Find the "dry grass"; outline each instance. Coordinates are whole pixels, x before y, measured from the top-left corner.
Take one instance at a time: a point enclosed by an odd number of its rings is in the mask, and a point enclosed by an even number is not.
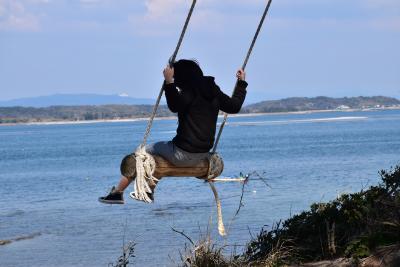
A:
[[[185,237],[189,242],[185,244],[185,248],[183,252],[180,252],[180,258],[181,262],[178,266],[187,267],[238,267],[244,265],[240,264],[238,259],[235,259],[232,254],[231,257],[226,257],[224,253],[226,246],[221,246],[217,244],[212,240],[211,235],[208,227],[205,234],[200,234],[199,240],[195,242],[188,236],[183,232],[172,229],[175,232]]]
[[[248,263],[246,266],[262,267],[277,267],[286,266],[290,263],[290,259],[293,258],[294,253],[295,253],[293,249],[289,243],[289,241],[286,241],[282,242],[278,241],[278,242],[270,251],[265,257],[264,259],[253,262]]]
[[[180,253],[181,263],[179,266],[186,267],[241,267],[245,266],[258,267],[273,267],[288,266],[288,264],[295,253],[289,243],[289,241],[279,242],[276,244],[264,258],[257,261],[252,261],[242,256],[244,255],[237,255],[233,252],[230,256],[226,256],[225,251],[226,246],[218,246],[212,239],[209,232],[203,236],[195,243],[192,239],[182,232],[176,231],[174,228],[173,230],[188,239],[189,243],[185,243],[185,248],[183,253]]]

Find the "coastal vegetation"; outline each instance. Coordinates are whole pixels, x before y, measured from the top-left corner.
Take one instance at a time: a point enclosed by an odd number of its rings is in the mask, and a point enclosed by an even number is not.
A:
[[[244,112],[259,113],[286,112],[305,111],[320,110],[337,110],[360,109],[382,108],[387,107],[400,107],[400,102],[398,99],[384,96],[364,97],[363,96],[355,97],[333,98],[321,96],[312,98],[302,97],[295,97],[278,100],[265,101],[246,106]]]
[[[379,173],[383,181],[378,185],[374,186],[356,193],[341,195],[336,199],[327,203],[316,203],[311,205],[310,209],[294,216],[282,222],[277,222],[273,228],[268,230],[263,228],[258,235],[249,242],[244,252],[238,255],[224,256],[223,249],[212,243],[210,235],[195,243],[191,240],[190,249],[186,248],[182,258],[182,266],[188,267],[219,266],[264,266],[268,267],[289,266],[384,266],[391,267],[400,266],[400,165],[388,171],[383,170]]]
[[[147,117],[152,113],[153,105],[82,105],[75,106],[54,106],[37,108],[16,106],[17,107],[0,107],[0,124],[13,123],[30,123],[62,121],[81,121],[104,120],[134,119]],[[298,97],[279,100],[265,101],[243,107],[241,113],[261,113],[284,112],[323,110],[354,110],[390,108],[400,108],[400,101],[394,98],[380,96],[370,97],[360,97],[340,98],[319,97],[311,98]],[[166,105],[160,105],[158,112],[157,117],[164,117],[173,116]]]
[[[151,105],[104,105],[100,106],[54,106],[41,108],[25,107],[0,107],[0,123],[24,123],[41,122],[64,121],[79,121],[102,120],[132,119],[139,118],[148,117],[153,108]],[[162,117],[171,116],[172,114],[166,106],[160,106],[158,110],[157,116]]]

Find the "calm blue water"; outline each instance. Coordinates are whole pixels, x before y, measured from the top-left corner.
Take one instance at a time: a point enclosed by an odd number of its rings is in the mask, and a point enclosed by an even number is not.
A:
[[[18,241],[6,246],[0,246],[0,266],[104,266],[116,260],[120,253],[124,232],[127,240],[134,240],[138,243],[135,263],[139,266],[174,266],[173,259],[177,259],[185,241],[182,236],[172,232],[171,227],[184,231],[196,240],[201,232],[205,232],[211,218],[211,229],[216,240],[222,244],[243,245],[249,240],[249,229],[255,235],[263,225],[269,225],[307,208],[312,202],[329,200],[341,193],[354,191],[379,182],[378,170],[389,168],[400,162],[400,111],[373,111],[369,112],[332,112],[308,114],[268,115],[230,118],[222,139],[219,149],[225,161],[224,176],[234,176],[242,172],[256,171],[263,174],[270,187],[259,180],[251,180],[246,189],[243,208],[232,225],[227,239],[219,238],[216,233],[216,212],[213,195],[207,184],[192,178],[169,178],[161,181],[157,188],[155,204],[145,204],[130,200],[126,192],[126,206],[103,205],[97,202],[98,197],[105,194],[118,180],[120,159],[126,154],[130,153],[141,140],[146,122],[104,123],[72,125],[44,125],[4,126],[0,128],[0,239],[9,239],[41,232],[41,235],[29,240]],[[237,208],[242,186],[236,183],[217,184],[222,201],[225,223],[228,224]],[[173,138],[176,125],[176,120],[156,121],[150,141],[167,140]]]

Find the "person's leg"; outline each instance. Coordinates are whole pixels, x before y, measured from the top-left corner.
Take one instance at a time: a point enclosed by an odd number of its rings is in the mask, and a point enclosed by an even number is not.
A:
[[[206,157],[207,153],[189,153],[182,150],[178,148],[174,145],[172,141],[163,141],[161,142],[154,143],[146,146],[146,152],[152,155],[157,155],[162,157],[171,163],[176,166],[193,166]],[[117,204],[123,204],[123,193],[124,191],[136,177],[136,160],[134,154],[130,154],[125,157],[122,161],[120,167],[122,176],[117,187],[113,187],[110,193],[106,197],[102,197],[98,200],[104,203]],[[156,182],[149,184],[153,192],[155,188],[158,182]],[[153,194],[152,192],[151,197],[153,199]],[[112,202],[116,200],[116,203]]]
[[[171,141],[162,141],[158,142],[146,145],[145,149],[147,153],[151,154],[152,155],[156,155],[160,156],[165,157],[166,154],[171,154],[172,152]]]
[[[112,188],[110,192],[107,196],[101,197],[99,199],[100,202],[110,204],[124,204],[123,198],[123,194],[126,189],[134,180],[136,176],[136,159],[134,154],[131,154],[124,157],[121,163],[120,167],[121,177],[119,182],[117,186]],[[147,145],[146,148],[147,153],[155,155],[159,155],[158,154],[157,148],[159,151],[161,146],[161,150],[165,149],[165,144],[168,142],[159,142],[160,144],[156,146],[159,143]],[[151,189],[154,191],[156,184],[150,184]],[[151,193],[151,198],[153,197]]]
[[[146,152],[153,155],[157,155],[160,156],[172,164],[178,167],[181,160],[181,157],[178,150],[176,150],[176,146],[174,145],[172,141],[161,141],[163,142],[159,142],[146,146]]]
[[[191,153],[184,150],[178,147],[171,141],[162,141],[164,142],[159,142],[146,146],[146,152],[153,155],[157,155],[162,157],[169,162],[174,165],[178,167],[186,167],[195,166],[204,160],[209,158],[209,152],[201,153]]]
[[[123,195],[124,191],[129,185],[133,181],[136,174],[136,162],[134,154],[129,155],[125,156],[120,165],[121,177],[119,183],[117,187],[113,187],[108,195],[99,198],[100,202],[108,204],[124,204]]]
[[[125,156],[121,162],[120,168],[121,176],[119,183],[115,189],[120,192],[124,192],[124,191],[130,184],[135,178],[136,174],[136,159],[134,154],[130,154],[126,156]]]
[[[134,179],[130,179],[122,175],[120,180],[119,183],[115,189],[116,191],[120,192],[124,192],[124,191],[130,184],[133,180]]]

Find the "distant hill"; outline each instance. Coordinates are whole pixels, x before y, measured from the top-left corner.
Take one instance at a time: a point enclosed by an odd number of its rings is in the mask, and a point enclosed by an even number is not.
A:
[[[364,97],[362,96],[356,97],[333,98],[321,96],[319,97],[310,98],[304,97],[295,97],[278,100],[263,101],[261,102],[249,105],[243,108],[243,112],[250,113],[259,113],[282,112],[306,111],[317,110],[336,110],[357,109],[380,108],[398,106],[400,106],[400,102],[398,99],[389,97],[382,96]]]
[[[61,106],[71,106],[94,105],[146,105],[144,104],[150,105],[154,104],[155,100],[151,99],[141,98],[133,98],[126,95],[110,95],[88,94],[54,94],[56,95],[43,96],[26,98],[22,98],[5,101],[0,101],[0,107],[12,107],[16,106],[27,107],[38,107]]]

